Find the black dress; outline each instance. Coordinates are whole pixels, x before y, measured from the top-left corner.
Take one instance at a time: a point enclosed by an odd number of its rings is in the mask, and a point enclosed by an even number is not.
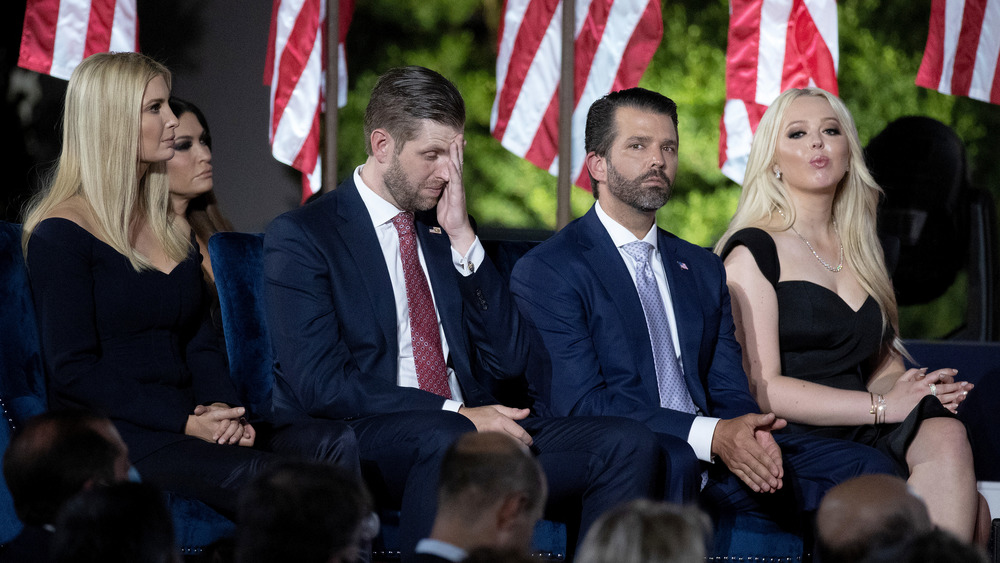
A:
[[[736,246],[745,245],[753,256],[761,272],[775,289],[778,305],[778,324],[781,371],[783,375],[841,389],[867,392],[867,380],[876,365],[876,358],[884,339],[892,336],[890,331],[883,331],[881,312],[875,299],[869,295],[858,311],[854,311],[839,295],[829,289],[809,281],[801,280],[780,281],[780,266],[775,243],[769,234],[758,228],[747,228],[734,233],[722,252],[723,260]],[[903,422],[894,424],[849,426],[819,426],[790,422],[784,431],[850,440],[873,446],[891,457],[896,463],[902,475],[908,475],[905,453],[922,420],[941,416],[953,416],[936,397],[927,395],[908,415]]]
[[[219,402],[238,407],[241,403],[229,374],[222,346],[211,322],[197,245],[169,274],[155,269],[136,272],[127,258],[74,222],[60,218],[50,218],[38,223],[29,240],[27,262],[40,333],[50,408],[82,407],[110,417],[129,449],[129,459],[147,482],[200,499],[231,516],[235,510],[236,490],[273,457],[260,448],[342,463],[357,472],[357,458],[353,434],[343,423],[319,421],[307,430],[263,432],[259,424],[255,448],[213,444],[184,434],[187,419],[197,405]]]

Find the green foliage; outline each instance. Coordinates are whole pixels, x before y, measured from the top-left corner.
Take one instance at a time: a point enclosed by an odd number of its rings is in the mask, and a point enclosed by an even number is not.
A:
[[[467,154],[465,172],[470,210],[482,224],[512,228],[555,228],[556,178],[503,149],[488,130],[495,89],[494,74],[498,25],[502,7],[501,0],[371,0],[357,4],[347,44],[351,82],[348,106],[341,110],[338,177],[345,177],[364,157],[361,127],[366,99],[378,74],[393,66],[417,64],[433,68],[452,79],[464,94],[467,105]],[[988,138],[988,131],[1000,131],[1000,107],[964,98],[943,95],[914,85],[926,40],[931,0],[856,0],[838,3],[840,53],[839,93],[853,112],[863,144],[898,117],[915,114],[932,117],[952,126],[966,144],[972,184],[989,189],[1000,201],[1000,144]],[[738,200],[739,187],[721,174],[718,167],[719,125],[725,99],[725,55],[728,27],[728,0],[662,0],[664,39],[639,85],[664,93],[679,105],[680,165],[673,200],[659,213],[659,223],[681,237],[709,247],[724,230]],[[924,314],[907,307],[901,314],[905,338],[939,332],[926,327],[954,324],[933,322],[936,316],[963,310],[954,291]],[[574,187],[571,201],[573,216],[582,215],[593,202],[590,192]]]
[[[962,272],[957,277],[955,282],[946,290],[944,294],[926,304],[903,306],[899,307],[900,331],[904,338],[938,339],[946,337],[961,328],[964,322],[967,300],[968,279],[966,274]]]

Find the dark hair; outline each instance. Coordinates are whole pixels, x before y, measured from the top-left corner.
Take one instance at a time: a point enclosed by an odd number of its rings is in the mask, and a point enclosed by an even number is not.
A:
[[[265,563],[291,561],[302,563],[327,563],[333,556],[357,543],[362,524],[372,509],[372,501],[364,485],[339,467],[313,462],[287,462],[270,468],[253,480],[240,494],[236,543],[236,560],[241,563]]]
[[[453,83],[435,71],[420,66],[409,66],[392,69],[380,76],[373,89],[364,117],[365,150],[368,155],[372,155],[371,134],[376,129],[385,129],[396,143],[396,154],[406,142],[414,138],[421,121],[426,119],[458,129],[463,129],[465,121],[465,105],[461,95]]]
[[[151,485],[142,483],[122,482],[82,492],[71,498],[60,512],[52,545],[52,560],[58,563],[131,563],[139,561],[153,563],[180,563],[180,557],[175,546],[172,520],[159,490]]]
[[[863,563],[987,563],[988,559],[987,554],[978,546],[961,540],[949,532],[938,528],[927,531],[915,537],[891,544],[883,544],[878,549],[874,549],[865,557],[859,560]],[[820,563],[832,563],[840,560],[823,558]]]
[[[201,110],[194,104],[183,99],[171,96],[168,102],[170,109],[178,119],[185,113],[192,113],[196,118],[204,131],[204,141],[210,150],[212,147],[212,139],[209,126],[207,120]]]
[[[112,426],[108,419],[88,412],[77,410],[48,411],[32,418],[14,434],[3,461],[3,471],[18,517],[26,524],[38,526],[53,523],[60,508],[68,499],[79,492],[89,483],[112,483],[115,479],[115,462],[123,453],[124,445],[111,439],[101,431],[102,425]]]
[[[543,486],[544,478],[536,460],[512,438],[496,432],[467,433],[456,440],[449,448],[443,457],[439,480],[438,496],[440,506],[461,510],[478,511],[482,506],[506,495],[519,492],[526,496],[525,510],[530,510],[544,502]]]
[[[616,114],[619,107],[627,107],[656,113],[670,117],[676,129],[678,120],[676,103],[662,94],[637,87],[628,89],[612,92],[595,101],[589,109],[586,122],[585,135],[585,148],[587,152],[595,152],[598,156],[606,157],[617,134]],[[591,184],[593,193],[596,199],[598,193],[597,181],[591,176]]]
[[[869,528],[862,534],[858,534],[846,541],[842,537],[833,545],[823,539],[822,534],[817,534],[816,549],[819,560],[824,563],[855,563],[860,561],[876,546],[900,545],[908,542],[917,534],[921,533],[921,529],[915,524],[910,514],[906,513],[887,514],[877,528]]]
[[[218,232],[235,230],[232,224],[221,212],[213,189],[189,201],[186,214],[188,221],[198,238],[206,242],[214,234]],[[178,119],[185,113],[190,113],[194,115],[204,130],[203,137],[204,141],[210,150],[212,149],[212,139],[208,122],[203,113],[194,103],[172,96],[169,100],[169,106]],[[210,289],[214,292],[214,284],[210,284]]]
[[[816,551],[821,562],[855,563],[859,561],[874,548],[905,543],[931,528],[932,524],[926,507],[923,501],[911,494],[905,480],[895,475],[871,474],[854,478],[837,485],[825,495],[816,514]]]

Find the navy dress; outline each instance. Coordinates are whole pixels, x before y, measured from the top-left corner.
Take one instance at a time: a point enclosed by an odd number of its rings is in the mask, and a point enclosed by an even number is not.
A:
[[[351,429],[337,422],[276,430],[254,424],[258,433],[255,448],[213,444],[184,434],[187,418],[198,404],[222,403],[240,407],[240,400],[229,377],[223,349],[209,315],[208,296],[202,276],[198,246],[168,274],[155,269],[136,272],[126,257],[69,219],[49,218],[39,223],[29,239],[27,262],[41,338],[50,408],[85,408],[110,417],[129,449],[130,460],[146,481],[202,500],[230,516],[235,512],[237,489],[274,457],[263,449],[338,462],[358,473],[356,447]]]
[[[774,288],[777,296],[780,358],[782,375],[841,389],[867,392],[867,381],[875,368],[883,340],[892,336],[889,330],[883,331],[881,312],[875,299],[870,295],[856,312],[837,294],[829,289],[809,281],[801,280],[780,281],[780,266],[774,241],[767,232],[756,228],[748,228],[735,232],[722,251],[723,260],[736,246],[745,245],[753,256],[761,272]],[[893,459],[901,475],[909,475],[905,454],[923,419],[952,415],[937,398],[927,395],[908,415],[903,422],[894,424],[846,426],[819,426],[789,422],[784,432],[799,433],[849,440],[873,446]]]

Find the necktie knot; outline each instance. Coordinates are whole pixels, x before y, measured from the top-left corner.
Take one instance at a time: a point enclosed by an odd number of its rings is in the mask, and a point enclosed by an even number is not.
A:
[[[391,220],[396,228],[398,234],[401,236],[411,233],[414,229],[414,215],[410,212],[403,211],[394,216]]]
[[[640,267],[642,267],[649,262],[649,255],[653,248],[651,244],[644,241],[634,241],[624,245],[621,247],[629,256],[633,258]]]

